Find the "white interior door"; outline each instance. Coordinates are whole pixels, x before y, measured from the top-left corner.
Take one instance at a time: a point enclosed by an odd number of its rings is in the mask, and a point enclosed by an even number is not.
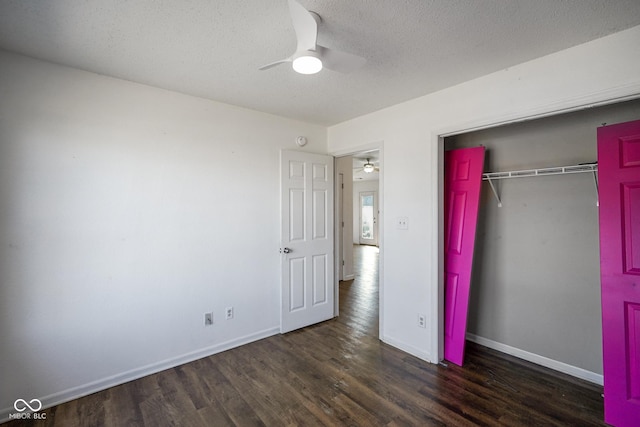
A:
[[[377,192],[373,191],[359,192],[359,213],[360,217],[359,230],[359,243],[367,245],[378,245],[378,209]]]
[[[333,220],[334,206],[333,168],[334,162],[333,157],[296,151],[282,150],[281,155],[281,266],[282,270],[281,291],[281,334],[293,330],[329,319],[334,316],[334,225]]]

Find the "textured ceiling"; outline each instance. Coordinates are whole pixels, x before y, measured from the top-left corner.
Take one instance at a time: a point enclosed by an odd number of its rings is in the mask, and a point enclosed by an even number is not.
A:
[[[320,14],[319,43],[365,57],[368,61],[364,68],[347,75],[325,70],[313,76],[298,75],[287,64],[265,71],[257,71],[261,65],[289,56],[296,48],[286,0],[1,0],[0,5],[0,48],[89,71],[319,124],[330,125],[526,61],[632,27],[640,24],[640,0],[299,0],[305,7]]]

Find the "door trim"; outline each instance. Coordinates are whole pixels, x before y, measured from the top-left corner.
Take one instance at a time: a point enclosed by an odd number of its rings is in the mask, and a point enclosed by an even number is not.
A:
[[[335,239],[336,245],[336,260],[335,264],[336,268],[336,276],[338,282],[344,279],[343,253],[344,249],[342,244],[343,240],[344,230],[343,208],[344,204],[344,174],[337,171],[335,157],[334,158],[334,170],[336,170],[337,177],[338,179],[336,183],[336,217],[335,224],[336,234]],[[338,313],[338,304],[336,304],[336,316]]]

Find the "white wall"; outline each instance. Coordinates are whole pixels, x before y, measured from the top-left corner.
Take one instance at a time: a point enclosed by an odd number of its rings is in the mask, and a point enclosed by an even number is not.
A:
[[[442,355],[441,333],[442,319],[442,261],[440,255],[442,218],[441,209],[442,146],[439,136],[510,121],[563,111],[593,103],[640,95],[640,26],[526,63],[364,116],[330,127],[328,133],[330,153],[339,153],[378,141],[384,141],[385,198],[383,271],[382,278],[384,282],[381,339],[426,360],[437,361]],[[400,230],[395,227],[396,217],[409,217],[409,230]],[[426,329],[417,327],[417,313],[426,313],[429,323]]]
[[[379,204],[379,180],[363,180],[361,181],[353,181],[353,186],[353,243],[358,245],[360,236],[360,198],[359,194],[362,192],[377,191],[378,203]]]
[[[304,151],[327,153],[325,128],[106,77],[0,52],[0,337],[0,420],[5,419],[17,398],[41,398],[45,406],[279,332],[279,149],[295,149],[294,138],[303,134],[310,140]],[[226,306],[235,306],[235,319],[226,322],[221,314]],[[204,328],[203,313],[213,311],[215,324]]]

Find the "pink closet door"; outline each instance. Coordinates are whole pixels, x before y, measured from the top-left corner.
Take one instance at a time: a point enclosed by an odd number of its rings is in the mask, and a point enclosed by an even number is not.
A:
[[[598,157],[601,282],[603,332],[603,354],[605,422],[619,427],[640,426],[640,120],[598,128]]]
[[[484,160],[484,146],[474,148],[445,151],[445,193],[444,197],[445,209],[445,255],[445,285],[444,356],[449,362],[462,366],[464,358],[469,294],[480,192]]]

